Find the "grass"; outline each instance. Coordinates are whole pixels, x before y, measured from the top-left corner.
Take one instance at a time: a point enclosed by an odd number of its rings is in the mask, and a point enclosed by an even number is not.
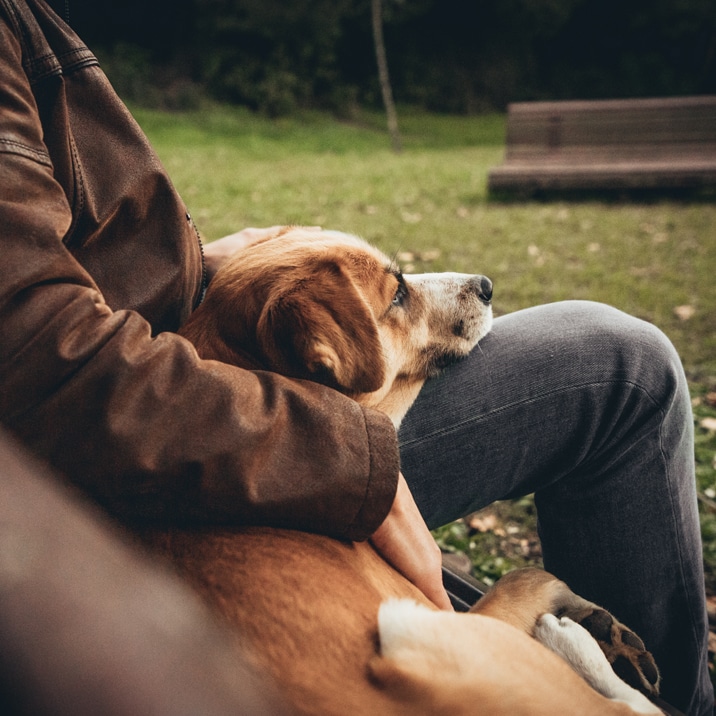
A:
[[[403,154],[392,154],[380,115],[362,114],[349,124],[318,114],[269,121],[241,110],[217,107],[199,113],[173,114],[136,110],[134,114],[150,137],[207,241],[244,227],[291,223],[339,228],[362,235],[391,254],[401,251],[406,270],[452,270],[485,273],[494,280],[496,312],[504,313],[539,303],[574,297],[602,301],[653,322],[668,334],[681,354],[690,383],[695,409],[697,473],[708,589],[716,593],[716,432],[701,426],[704,419],[716,417],[712,394],[716,389],[716,202],[663,200],[647,202],[608,201],[495,203],[487,200],[486,181],[489,168],[502,162],[505,119],[499,115],[474,118],[438,116],[402,111]],[[435,532],[443,547],[467,553],[477,576],[491,581],[514,566],[539,561],[533,502],[528,498],[504,504]]]

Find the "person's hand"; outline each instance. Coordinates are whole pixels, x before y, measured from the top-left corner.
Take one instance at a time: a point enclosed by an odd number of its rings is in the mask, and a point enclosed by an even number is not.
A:
[[[389,514],[371,538],[372,544],[383,557],[387,561],[424,593],[434,604],[442,609],[452,610],[452,606],[442,583],[441,560],[440,550],[427,527],[418,509],[403,475],[400,474],[395,498]]]
[[[273,227],[259,228],[249,227],[211,242],[204,245],[204,255],[208,281],[210,281],[221,266],[237,251],[247,247],[259,241],[264,240],[276,235],[283,227],[278,225]]]

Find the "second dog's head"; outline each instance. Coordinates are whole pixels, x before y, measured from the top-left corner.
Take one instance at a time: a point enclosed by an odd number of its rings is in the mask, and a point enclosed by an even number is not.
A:
[[[404,276],[388,257],[359,238],[338,232],[285,228],[279,235],[239,251],[212,279],[204,301],[180,332],[195,344],[200,355],[249,368],[263,369],[328,385],[369,406],[385,410],[397,425],[425,380],[450,363],[466,355],[491,328],[492,283],[483,276],[449,273]]]

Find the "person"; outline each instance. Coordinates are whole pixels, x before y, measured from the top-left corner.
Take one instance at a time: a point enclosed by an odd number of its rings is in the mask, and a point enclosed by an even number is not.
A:
[[[440,577],[440,554],[428,530],[499,499],[535,492],[545,566],[586,597],[601,603],[642,635],[663,671],[663,698],[691,715],[711,712],[714,700],[708,676],[704,581],[694,479],[692,423],[687,385],[677,354],[660,330],[604,305],[573,301],[534,308],[500,317],[476,351],[425,386],[397,434],[387,419],[327,388],[199,359],[190,344],[174,333],[200,301],[207,281],[232,249],[263,234],[260,230],[242,231],[204,247],[185,206],[138,126],[111,88],[91,52],[43,0],[0,0],[0,219],[3,262],[0,277],[0,414],[7,429],[124,524],[263,524],[309,530],[351,540],[372,539],[378,550],[440,606],[449,608]]]

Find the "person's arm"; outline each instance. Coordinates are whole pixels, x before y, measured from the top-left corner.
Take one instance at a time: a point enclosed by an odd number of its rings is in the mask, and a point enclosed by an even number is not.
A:
[[[200,360],[192,346],[178,335],[166,332],[153,336],[149,323],[136,312],[107,305],[103,291],[64,243],[73,224],[73,213],[55,173],[62,168],[51,160],[35,99],[23,70],[21,44],[0,17],[0,250],[0,420],[33,449],[122,520],[236,524],[261,523],[300,528],[352,539],[365,539],[381,524],[393,501],[399,466],[396,434],[389,420],[332,390],[267,373],[246,371],[216,362]],[[134,284],[147,292],[136,303],[156,307],[150,296],[163,277],[155,274],[147,251],[130,232],[135,221],[143,221],[141,187],[131,186],[134,201],[125,201],[105,248],[118,254],[117,242],[126,241],[126,255],[133,259]],[[84,261],[98,265],[103,255],[102,224],[81,246]],[[95,198],[87,185],[84,196],[99,223],[98,202],[118,187],[105,186]],[[87,155],[110,178],[119,172],[111,159]],[[200,274],[199,250],[187,237],[192,276]],[[159,222],[155,244],[173,240]],[[113,280],[114,302],[121,299],[122,280]],[[130,179],[141,183],[142,168],[132,165]],[[105,260],[105,275],[120,269]],[[115,139],[114,146],[126,153],[127,147]],[[152,164],[154,186],[160,174]],[[111,126],[116,138],[122,127]]]
[[[177,327],[200,295],[202,270],[199,243],[189,216],[148,143],[103,76],[90,52],[42,6],[22,6],[20,15],[6,16],[0,7],[0,227],[0,420],[33,449],[121,519],[212,524],[264,523],[318,531],[350,539],[366,539],[382,524],[393,524],[398,470],[397,440],[390,420],[326,388],[200,360],[191,345],[177,335],[157,332]],[[207,275],[240,243],[258,238],[243,232],[207,248]],[[390,530],[396,539],[379,539],[387,558],[397,563],[411,540],[411,524],[407,530]],[[71,68],[61,75],[44,27]],[[422,550],[416,545],[407,562],[418,560]],[[32,89],[25,68],[33,73]]]

